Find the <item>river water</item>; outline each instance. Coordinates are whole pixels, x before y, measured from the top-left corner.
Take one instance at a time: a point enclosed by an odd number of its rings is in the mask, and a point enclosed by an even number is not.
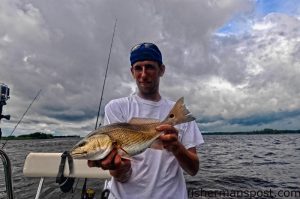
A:
[[[198,151],[200,158],[200,170],[196,176],[192,177],[186,175],[186,179],[189,196],[189,198],[300,198],[300,134],[286,134],[276,135],[272,134],[270,135],[204,135],[205,144],[199,147]],[[5,149],[11,160],[13,167],[13,177],[15,194],[16,198],[26,199],[27,198],[34,198],[39,182],[39,178],[28,178],[24,177],[22,171],[25,158],[29,152],[62,152],[71,148],[79,139],[70,139],[36,140],[16,141],[9,141]],[[74,192],[66,194],[61,193],[56,183],[54,178],[47,178],[44,183],[41,198],[80,198],[83,179],[79,180]],[[88,180],[88,187],[95,189],[98,199],[104,182],[96,180]],[[4,177],[2,164],[0,164],[0,199],[6,198]]]

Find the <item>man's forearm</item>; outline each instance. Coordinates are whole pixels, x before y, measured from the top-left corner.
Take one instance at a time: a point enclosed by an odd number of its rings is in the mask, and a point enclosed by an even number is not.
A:
[[[178,143],[178,146],[177,150],[173,151],[173,153],[182,169],[192,176],[196,175],[199,169],[199,159],[197,155],[196,148],[194,147],[187,149],[180,143]]]
[[[130,166],[129,171],[126,167],[126,169],[118,170],[110,170],[110,174],[118,181],[123,183],[128,181],[130,178],[132,173],[132,169]]]

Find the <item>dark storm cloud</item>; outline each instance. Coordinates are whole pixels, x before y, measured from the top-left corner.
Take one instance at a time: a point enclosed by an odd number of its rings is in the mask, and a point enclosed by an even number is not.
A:
[[[228,123],[233,124],[243,125],[248,126],[256,125],[258,126],[266,124],[273,123],[273,122],[289,118],[296,117],[300,115],[300,110],[294,110],[296,111],[291,111],[273,112],[259,115],[255,115],[243,118],[237,118],[229,120]]]
[[[95,1],[87,0],[61,1],[27,0],[1,0],[0,11],[0,82],[4,82],[11,87],[11,98],[6,109],[12,116],[12,121],[7,123],[10,129],[40,88],[44,91],[24,120],[32,123],[21,127],[25,129],[40,129],[48,132],[85,133],[94,126],[113,29],[114,21],[118,20],[101,110],[103,116],[103,106],[111,99],[128,95],[136,89],[130,73],[129,53],[131,46],[143,41],[156,42],[161,49],[166,70],[161,89],[163,95],[173,100],[185,95],[186,102],[194,115],[198,115],[201,122],[215,123],[220,118],[227,120],[234,118],[245,118],[274,110],[293,111],[299,109],[299,71],[299,24],[297,17],[282,15],[271,15],[259,20],[253,19],[244,34],[234,35],[223,35],[217,31],[233,17],[243,13],[249,13],[253,8],[255,2],[234,0],[218,1],[198,1],[194,0],[182,1],[147,1],[131,0],[127,1],[113,0]],[[283,65],[286,73],[281,73]]]

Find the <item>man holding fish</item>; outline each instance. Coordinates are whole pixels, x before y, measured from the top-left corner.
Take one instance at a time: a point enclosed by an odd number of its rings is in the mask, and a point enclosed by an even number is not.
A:
[[[160,79],[164,74],[165,70],[165,66],[162,61],[162,56],[160,50],[155,44],[149,43],[141,43],[132,48],[130,55],[131,67],[131,73],[136,82],[138,88],[138,92],[131,96],[113,100],[108,103],[105,108],[105,126],[101,127],[88,135],[85,139],[81,141],[72,149],[71,153],[74,158],[87,159],[89,167],[101,167],[102,169],[109,170],[112,177],[110,184],[111,192],[109,198],[173,198],[181,199],[188,198],[185,181],[182,170],[192,176],[196,175],[199,169],[199,160],[195,147],[203,143],[203,139],[201,134],[194,119],[184,105],[183,98],[180,98],[176,103],[164,98],[160,95],[159,88]]]

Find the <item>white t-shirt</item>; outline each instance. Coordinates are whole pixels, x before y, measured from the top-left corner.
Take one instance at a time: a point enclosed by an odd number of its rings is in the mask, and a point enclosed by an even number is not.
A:
[[[132,170],[132,174],[129,180],[125,183],[121,183],[112,178],[109,184],[111,191],[109,198],[126,199],[157,199],[161,198],[180,199],[187,199],[187,193],[185,181],[182,170],[174,155],[166,150],[159,150],[148,148],[143,153],[133,156],[131,162]],[[113,100],[108,103],[105,108],[105,117],[104,124],[107,124],[119,122],[129,122],[132,117],[157,119],[161,121],[164,120],[175,103],[169,100],[162,98],[159,102],[155,102],[143,99],[136,95]],[[178,137],[181,143],[188,149],[196,146],[204,142],[200,131],[195,121],[186,123],[175,126],[179,131]]]

